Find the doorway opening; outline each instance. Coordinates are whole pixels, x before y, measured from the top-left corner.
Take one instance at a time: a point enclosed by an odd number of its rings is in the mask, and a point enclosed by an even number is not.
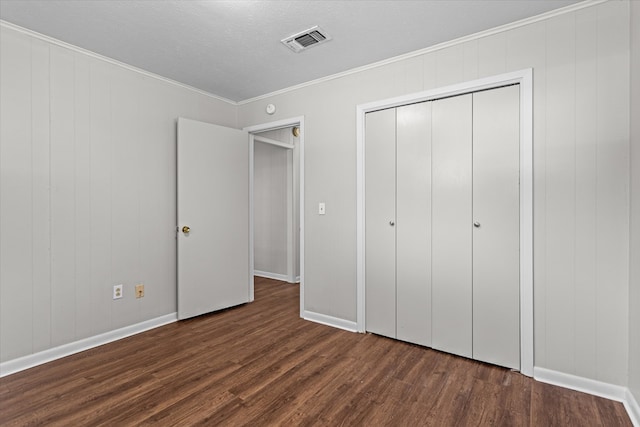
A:
[[[254,134],[253,166],[254,174],[253,186],[254,250],[254,275],[293,283],[299,282],[299,229],[300,207],[298,202],[299,192],[299,127],[287,127]]]
[[[300,314],[304,314],[304,117],[297,117],[243,128],[249,133],[250,177],[250,239],[249,243],[250,257],[250,275],[281,280],[291,283],[300,283]],[[252,284],[250,290],[252,301],[254,292]]]

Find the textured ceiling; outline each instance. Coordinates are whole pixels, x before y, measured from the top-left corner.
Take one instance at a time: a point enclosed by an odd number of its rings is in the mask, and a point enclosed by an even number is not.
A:
[[[511,0],[335,1],[173,1],[139,0],[116,1],[104,0],[0,0],[0,19],[217,95],[235,101],[243,100],[419,49],[572,4],[577,0]],[[333,37],[332,41],[297,54],[290,51],[279,42],[284,37],[309,28],[318,24]]]

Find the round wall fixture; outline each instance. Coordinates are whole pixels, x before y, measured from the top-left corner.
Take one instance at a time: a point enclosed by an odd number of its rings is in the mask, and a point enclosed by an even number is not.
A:
[[[292,133],[294,137],[298,137],[300,132],[300,131],[299,127],[296,126],[292,128]]]
[[[270,115],[274,114],[276,110],[276,106],[273,104],[268,104],[265,109],[266,113]]]

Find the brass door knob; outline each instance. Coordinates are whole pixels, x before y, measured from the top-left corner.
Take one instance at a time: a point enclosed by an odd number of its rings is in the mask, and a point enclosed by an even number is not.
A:
[[[186,234],[190,232],[190,227],[188,226],[183,226],[182,228],[182,232]]]

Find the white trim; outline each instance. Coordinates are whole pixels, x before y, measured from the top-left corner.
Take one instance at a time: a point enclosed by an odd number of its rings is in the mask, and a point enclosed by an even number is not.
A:
[[[275,130],[298,125],[299,126],[303,125],[304,120],[304,116],[299,116],[295,117],[289,118],[266,123],[253,125],[245,127],[241,129],[250,133],[258,133],[268,131]]]
[[[640,406],[638,402],[631,391],[627,388],[625,395],[624,405],[631,420],[633,425],[636,427],[640,427]]]
[[[250,257],[251,289],[253,293],[253,282],[254,266],[253,247],[254,243],[253,232],[253,179],[254,133],[280,129],[285,127],[298,126],[300,130],[299,139],[299,180],[300,192],[299,196],[300,216],[300,235],[299,233],[300,243],[299,247],[300,253],[300,316],[303,317],[304,309],[304,282],[305,278],[304,274],[305,264],[305,222],[304,217],[305,189],[304,170],[305,132],[304,115],[261,124],[244,127],[243,130],[248,132],[250,136],[250,252]]]
[[[623,402],[626,394],[626,387],[616,385],[574,375],[535,366],[534,369],[534,379],[541,382],[566,388],[617,401]]]
[[[427,101],[512,84],[520,84],[520,268],[520,318],[521,356],[520,371],[527,376],[533,376],[534,351],[533,332],[533,193],[532,181],[533,161],[532,143],[533,115],[532,96],[533,82],[531,69],[522,70],[393,98],[359,105],[356,107],[357,143],[356,151],[357,157],[357,271],[357,330],[365,333],[365,264],[364,260],[365,242],[364,224],[365,218],[365,158],[364,154],[365,138],[365,114],[374,111],[419,102]]]
[[[304,115],[299,120],[300,135],[299,136],[299,188],[299,225],[300,229],[299,234],[299,252],[299,262],[300,304],[300,312],[302,316],[304,310],[305,298],[305,288],[304,284],[305,278],[304,274],[305,270],[305,184],[305,144],[304,140],[305,136],[305,132]]]
[[[254,270],[253,276],[254,275],[255,276],[267,278],[286,282],[289,283],[293,283],[288,279],[290,279],[288,275],[284,274],[275,273],[267,272],[259,270]]]
[[[270,144],[272,145],[281,147],[287,149],[293,149],[294,145],[293,144],[289,144],[258,135],[254,135],[254,141]]]
[[[609,0],[585,0],[571,5],[517,21],[445,42],[397,56],[373,63],[341,72],[261,95],[236,102],[237,105],[243,105],[290,92],[310,86],[379,67],[436,51],[475,40],[535,23],[541,21],[603,3]]]
[[[534,379],[541,382],[593,395],[612,400],[622,402],[629,416],[632,423],[635,427],[640,427],[640,406],[631,392],[627,387],[616,385],[574,375],[539,367],[534,367]]]
[[[303,319],[317,323],[345,330],[352,332],[357,332],[357,326],[356,322],[346,320],[319,313],[308,311],[304,311],[301,316]]]
[[[288,282],[295,283],[295,279],[296,259],[299,255],[295,242],[295,237],[298,233],[297,224],[295,224],[295,214],[296,206],[294,206],[294,192],[295,190],[294,149],[286,149],[286,230],[287,252],[286,263]],[[293,148],[294,138],[292,131],[288,136]]]
[[[520,301],[521,371],[524,375],[532,376],[534,364],[534,301],[533,252],[533,73],[532,69],[522,70],[522,76],[519,82],[520,86],[520,234]]]
[[[255,137],[252,133],[248,133],[249,137],[249,302],[253,302],[255,299],[254,274],[255,276],[254,264],[255,260],[254,241],[254,146],[255,142],[254,141]]]
[[[0,377],[2,377],[28,369],[42,364],[68,356],[140,333],[177,321],[177,313],[172,313],[166,315],[114,330],[42,351],[37,353],[0,363]]]
[[[357,106],[356,129],[356,155],[357,159],[356,170],[356,175],[357,179],[356,186],[356,257],[356,314],[357,332],[365,333],[365,287],[364,283],[365,277],[365,228],[365,161],[364,143],[365,131],[365,116],[366,110],[360,106]]]
[[[152,78],[177,86],[182,88],[229,104],[235,106],[239,104],[234,101],[194,87],[159,75],[116,60],[48,36],[0,19],[0,27],[4,27],[26,35],[69,50],[86,55],[95,59],[103,61],[143,75]]]
[[[300,283],[300,276],[296,276],[295,278],[295,282],[298,283]]]
[[[492,35],[528,25],[568,13],[597,5],[609,0],[586,0],[568,6],[479,32],[452,40],[373,63],[334,74],[268,93],[236,102],[225,98],[135,67],[50,37],[0,19],[0,25],[53,44],[84,54],[165,82],[169,83],[236,106],[248,104],[260,100],[283,94],[314,85],[400,61],[408,59]]]

